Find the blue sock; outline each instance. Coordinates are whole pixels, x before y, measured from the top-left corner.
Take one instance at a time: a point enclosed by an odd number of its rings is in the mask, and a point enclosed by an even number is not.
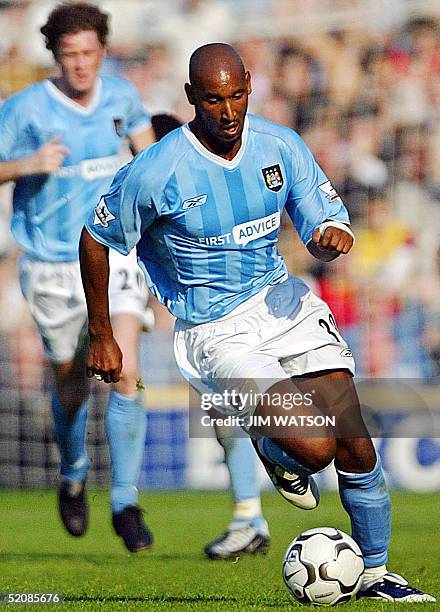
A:
[[[272,463],[280,466],[288,472],[301,475],[306,475],[308,476],[314,473],[314,472],[291,457],[274,442],[269,437],[262,437],[257,440],[257,444],[260,452],[266,459]]]
[[[54,390],[52,394],[51,406],[53,415],[55,437],[61,456],[61,465],[60,472],[63,477],[71,481],[78,481],[86,479],[89,466],[90,465],[87,453],[86,446],[87,410],[87,400],[81,405],[74,415],[70,416],[60,402],[56,391]]]
[[[378,455],[376,466],[370,473],[348,473],[337,470],[339,483],[339,490],[342,503],[351,518],[352,536],[362,550],[366,567],[376,567],[386,564],[391,528],[391,513],[390,500],[383,474],[380,458]]]
[[[257,481],[257,458],[250,439],[246,437],[227,437],[225,438],[219,438],[219,443],[223,446],[225,454],[225,461],[229,472],[232,491],[235,504],[234,511],[234,515],[229,527],[233,528],[238,526],[242,523],[249,523],[257,529],[267,531],[267,525],[261,511],[260,493]]]
[[[124,396],[112,390],[110,394],[106,417],[106,430],[110,453],[112,468],[111,506],[113,512],[119,512],[129,505],[136,505],[138,500],[137,484],[139,479],[144,451],[146,431],[146,411],[137,396],[132,397]]]

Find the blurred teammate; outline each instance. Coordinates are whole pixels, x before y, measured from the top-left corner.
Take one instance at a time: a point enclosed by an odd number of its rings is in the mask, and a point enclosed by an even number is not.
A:
[[[319,494],[312,475],[335,460],[341,500],[350,517],[353,536],[362,549],[366,567],[360,596],[388,601],[436,601],[432,597],[409,585],[402,577],[386,571],[391,522],[390,503],[380,462],[362,419],[352,378],[354,364],[351,352],[338,332],[331,310],[299,279],[287,276],[286,267],[276,248],[282,210],[286,208],[309,251],[326,262],[350,251],[354,241],[345,207],[300,137],[292,130],[256,116],[246,116],[251,84],[241,60],[230,46],[218,43],[197,48],[190,60],[190,84],[185,85],[188,99],[195,108],[195,119],[140,155],[117,174],[108,194],[102,198],[103,217],[90,216],[80,241],[81,266],[89,313],[90,346],[87,366],[89,375],[99,374],[108,382],[119,380],[122,354],[112,334],[107,295],[107,245],[127,253],[135,246],[150,287],[176,317],[175,351],[178,364],[197,388],[197,378],[216,391],[242,393],[242,400],[223,404],[222,410],[249,426],[257,452],[280,494],[299,508],[312,509],[318,504]],[[290,416],[316,419],[324,414],[338,417],[336,434],[319,425],[308,434],[293,422],[274,428],[275,416],[284,418],[290,409]]]
[[[268,550],[270,543],[268,527],[262,513],[259,485],[258,486],[256,457],[249,439],[242,431],[215,426],[215,432],[218,440],[224,451],[225,461],[229,474],[234,504],[232,518],[225,532],[204,547],[204,552],[210,559],[224,559],[235,558],[239,555],[260,553],[265,554]],[[181,127],[181,122],[173,116],[166,114],[152,115],[152,124],[157,141],[174,129]]]
[[[122,78],[99,78],[108,32],[108,16],[92,5],[80,3],[56,6],[41,31],[60,69],[60,76],[35,84],[6,101],[0,111],[0,182],[14,181],[12,233],[24,253],[20,262],[20,282],[53,369],[55,384],[52,401],[55,434],[61,457],[61,482],[59,490],[59,510],[66,529],[74,536],[84,535],[87,527],[88,513],[84,488],[90,463],[86,451],[88,383],[85,373],[85,358],[87,341],[87,314],[78,261],[78,245],[81,229],[92,206],[106,190],[120,165],[119,152],[126,137],[135,151],[139,151],[153,142],[150,120],[143,110],[140,98],[134,87]],[[141,397],[137,389],[139,337],[145,322],[147,296],[142,275],[133,252],[127,260],[112,250],[110,285],[111,314],[116,336],[124,354],[124,374],[111,390],[106,417],[106,428],[112,464],[111,506],[113,527],[130,551],[138,551],[150,547],[152,538],[142,519],[136,487],[144,449],[146,419]],[[95,215],[101,219],[99,206]]]

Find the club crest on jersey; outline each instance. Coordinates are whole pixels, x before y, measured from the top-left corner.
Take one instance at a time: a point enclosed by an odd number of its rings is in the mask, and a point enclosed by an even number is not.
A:
[[[114,127],[115,130],[117,135],[122,138],[124,135],[123,127],[122,122],[122,118],[118,117],[114,117],[113,119]]]
[[[94,218],[93,225],[100,225],[107,228],[110,221],[117,219],[108,209],[104,199],[102,198],[97,206],[94,210]]]
[[[272,191],[277,192],[282,188],[284,182],[280,166],[279,164],[275,164],[275,165],[264,168],[262,170],[263,175],[267,188]]]
[[[186,199],[183,203],[182,208],[184,210],[192,208],[197,207],[203,204],[207,201],[207,194],[203,194],[198,196]]]
[[[340,197],[332,185],[330,181],[328,181],[320,185],[319,184],[319,189],[324,192],[325,196],[328,200],[330,202],[332,202],[337,199],[340,199]]]

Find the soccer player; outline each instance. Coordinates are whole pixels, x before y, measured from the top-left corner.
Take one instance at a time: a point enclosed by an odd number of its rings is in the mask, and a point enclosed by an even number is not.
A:
[[[211,559],[230,559],[245,554],[267,553],[270,545],[270,537],[267,523],[262,513],[259,485],[257,479],[256,457],[249,439],[242,431],[225,427],[215,426],[215,431],[218,441],[223,449],[226,464],[229,474],[233,500],[233,516],[226,530],[219,536],[205,546],[204,551],[207,557]],[[166,114],[152,115],[152,124],[157,142],[172,130],[182,126],[181,122],[174,116]]]
[[[353,537],[361,547],[366,567],[360,596],[393,601],[435,601],[432,597],[409,585],[401,576],[387,572],[386,564],[390,533],[390,502],[380,462],[362,419],[353,381],[354,361],[329,309],[301,280],[287,276],[285,265],[276,248],[281,214],[285,207],[308,250],[324,261],[349,252],[354,240],[345,206],[299,136],[293,130],[246,113],[251,80],[236,52],[228,45],[217,43],[198,48],[190,59],[190,83],[185,86],[189,102],[195,107],[195,117],[188,125],[176,130],[120,170],[100,205],[105,208],[105,224],[91,214],[80,239],[80,259],[89,315],[90,348],[87,363],[88,376],[101,375],[108,383],[120,380],[122,355],[112,332],[107,299],[108,246],[127,254],[136,245],[139,260],[151,289],[176,317],[175,354],[180,366],[197,387],[197,378],[227,394],[245,393],[256,401],[232,401],[222,408],[232,415],[240,415],[250,426],[257,416],[265,423],[251,430],[256,450],[279,492],[295,506],[312,510],[320,499],[313,475],[335,459],[341,500],[351,519]],[[303,402],[293,415],[310,417],[313,423],[322,413],[339,416],[337,439],[325,428],[316,426],[309,436],[290,423],[284,427],[267,426],[267,417],[284,416],[299,392]]]
[[[55,383],[52,402],[55,435],[61,457],[61,483],[59,489],[59,511],[66,530],[74,536],[82,536],[87,529],[88,511],[84,489],[90,462],[86,450],[88,382],[85,372],[87,336],[87,314],[78,261],[79,235],[92,206],[107,189],[120,164],[119,153],[125,138],[137,152],[154,142],[150,119],[145,113],[138,93],[129,82],[118,78],[99,78],[99,69],[104,58],[108,27],[108,16],[91,4],[57,5],[41,30],[60,70],[59,76],[35,84],[7,100],[0,110],[0,182],[14,181],[12,232],[23,253],[20,263],[20,282],[52,367]],[[140,334],[144,323],[147,294],[143,286],[144,278],[136,262],[135,252],[127,259],[112,250],[110,286],[111,312],[114,330],[124,354],[124,374],[111,390],[106,417],[106,429],[112,465],[111,505],[113,527],[131,552],[149,548],[153,539],[143,522],[136,487],[144,451],[146,415],[137,386],[139,376],[138,355]],[[95,215],[105,223],[105,214],[98,205]]]

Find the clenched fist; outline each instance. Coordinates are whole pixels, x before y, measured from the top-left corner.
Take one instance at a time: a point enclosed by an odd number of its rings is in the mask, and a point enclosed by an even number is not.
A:
[[[31,156],[27,160],[29,167],[29,174],[53,174],[63,163],[64,159],[70,152],[68,148],[65,145],[61,144],[61,137],[57,136],[43,145]]]

